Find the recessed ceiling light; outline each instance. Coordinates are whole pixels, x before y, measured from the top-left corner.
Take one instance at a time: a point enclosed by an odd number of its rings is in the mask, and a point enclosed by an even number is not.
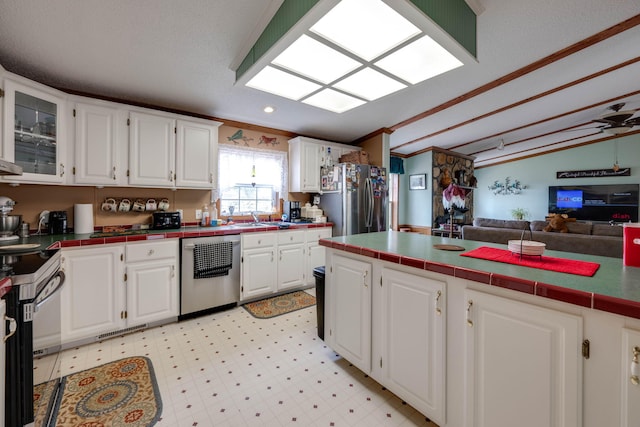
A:
[[[274,112],[275,111],[275,107],[268,105],[266,106],[265,106],[263,110],[264,112],[269,114]]]

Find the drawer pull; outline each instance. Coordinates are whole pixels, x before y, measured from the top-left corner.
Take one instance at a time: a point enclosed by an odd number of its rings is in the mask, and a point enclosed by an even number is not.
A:
[[[148,252],[149,257],[150,256],[154,254],[155,253],[154,249],[150,249]]]

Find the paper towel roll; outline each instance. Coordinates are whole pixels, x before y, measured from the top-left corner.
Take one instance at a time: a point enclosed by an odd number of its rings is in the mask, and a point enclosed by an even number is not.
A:
[[[74,234],[87,234],[94,232],[93,204],[74,204]]]

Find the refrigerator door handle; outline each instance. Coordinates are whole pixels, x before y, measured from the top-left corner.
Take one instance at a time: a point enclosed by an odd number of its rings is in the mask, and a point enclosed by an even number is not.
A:
[[[368,228],[371,228],[373,219],[373,212],[374,208],[373,197],[373,189],[370,178],[366,178],[365,182],[366,200],[366,211],[367,209],[365,226]],[[366,230],[369,231],[371,230]]]

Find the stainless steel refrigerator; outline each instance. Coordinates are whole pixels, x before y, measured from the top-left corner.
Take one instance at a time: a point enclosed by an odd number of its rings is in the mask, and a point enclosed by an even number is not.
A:
[[[319,206],[323,211],[328,221],[333,223],[333,236],[338,236],[381,231],[386,230],[388,193],[386,169],[375,166],[349,163],[343,163],[330,167],[322,168],[322,177],[320,201]]]

